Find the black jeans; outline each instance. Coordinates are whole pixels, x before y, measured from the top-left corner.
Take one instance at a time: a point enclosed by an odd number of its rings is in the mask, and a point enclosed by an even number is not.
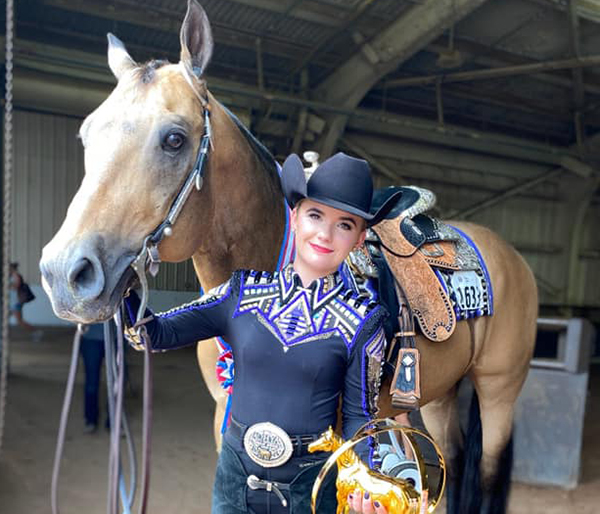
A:
[[[320,453],[291,458],[286,464],[275,468],[262,468],[247,457],[240,441],[229,437],[226,432],[218,461],[212,499],[212,514],[309,514],[311,493],[316,477],[329,454]],[[317,505],[317,512],[321,514],[333,514],[337,508],[335,481],[335,473],[331,471],[320,490]],[[289,504],[285,507],[277,495],[264,489],[252,490],[247,486],[247,477],[252,474],[261,479],[274,481],[286,485],[280,490]]]

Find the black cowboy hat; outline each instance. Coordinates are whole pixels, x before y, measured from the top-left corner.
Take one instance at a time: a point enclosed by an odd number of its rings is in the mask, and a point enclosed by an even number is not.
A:
[[[364,160],[355,158],[339,152],[326,160],[318,166],[307,181],[302,162],[297,154],[291,154],[285,161],[282,168],[282,185],[285,197],[292,208],[301,200],[307,198],[334,208],[342,210],[358,216],[366,220],[369,226],[376,224],[392,209],[400,193],[393,195],[374,213],[370,212],[371,203],[373,194],[373,186],[369,164]]]

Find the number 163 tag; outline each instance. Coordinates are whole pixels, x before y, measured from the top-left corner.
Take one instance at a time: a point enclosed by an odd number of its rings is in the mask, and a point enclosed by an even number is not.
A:
[[[483,302],[484,292],[479,275],[474,271],[459,271],[452,274],[451,279],[451,285],[455,292],[456,300],[458,304],[459,308],[469,310],[483,308]]]

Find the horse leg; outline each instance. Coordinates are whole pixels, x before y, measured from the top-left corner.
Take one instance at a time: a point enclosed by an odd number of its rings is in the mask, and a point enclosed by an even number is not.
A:
[[[226,392],[219,383],[216,376],[216,365],[219,354],[216,343],[214,339],[211,339],[198,342],[197,347],[197,359],[205,383],[211,395],[216,403],[213,428],[217,452],[219,452],[221,447],[221,429],[226,410],[228,396]]]
[[[509,248],[499,247],[498,252],[492,255],[484,256],[491,274],[495,269],[496,282],[494,286],[496,306],[494,315],[486,320],[485,331],[477,333],[477,327],[482,328],[481,324],[475,326],[475,339],[481,341],[469,374],[479,400],[481,427],[481,447],[480,480],[483,496],[482,513],[505,513],[507,508],[512,462],[512,440],[514,407],[528,372],[535,341],[537,312],[538,308],[536,284],[533,275],[522,259]]]
[[[520,382],[517,388],[514,383],[509,383],[504,376],[493,377],[476,375],[472,377],[479,400],[482,429],[482,453],[480,467],[480,478],[483,497],[482,512],[488,514],[502,514],[506,512],[512,467],[512,439],[514,407],[520,388]]]
[[[463,463],[463,439],[460,427],[457,397],[457,386],[454,386],[448,393],[429,402],[419,410],[426,428],[441,449],[446,461],[447,478],[446,497],[447,513],[452,514],[459,514],[460,510],[460,488]]]
[[[472,412],[479,406],[480,416],[472,416],[471,421],[480,420],[481,437],[470,437],[466,442],[467,446],[476,445],[482,460],[476,468],[480,473],[475,484],[480,486],[483,495],[482,504],[475,512],[505,512],[510,481],[511,464],[509,440],[511,436],[515,402],[527,375],[535,341],[538,301],[535,277],[522,257],[508,244],[490,231],[469,223],[456,224],[469,233],[477,245],[486,263],[494,291],[494,316],[469,320],[474,350],[474,355],[469,374],[477,394],[478,402],[472,402]],[[474,462],[467,456],[465,471],[470,471],[469,465]],[[479,494],[479,488],[471,488],[473,495]],[[463,504],[463,512],[468,512]],[[465,500],[463,493],[461,500]]]

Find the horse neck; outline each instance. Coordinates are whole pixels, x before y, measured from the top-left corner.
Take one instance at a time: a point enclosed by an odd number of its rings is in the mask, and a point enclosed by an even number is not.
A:
[[[220,104],[210,94],[213,148],[210,155],[207,184],[212,210],[211,219],[201,246],[193,256],[195,270],[204,289],[212,287],[227,280],[235,269],[246,268],[274,271],[285,229],[285,205],[278,176],[270,172],[237,126]]]

